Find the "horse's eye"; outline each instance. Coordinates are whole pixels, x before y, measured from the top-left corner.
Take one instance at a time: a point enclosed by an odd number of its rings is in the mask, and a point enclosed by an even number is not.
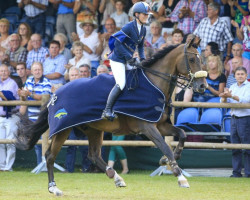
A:
[[[195,59],[193,58],[191,58],[189,59],[190,63],[194,63],[195,61]]]

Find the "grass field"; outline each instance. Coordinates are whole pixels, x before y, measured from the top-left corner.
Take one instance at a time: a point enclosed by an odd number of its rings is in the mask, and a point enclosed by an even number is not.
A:
[[[105,174],[86,174],[80,173],[66,174],[58,172],[55,173],[55,178],[58,188],[62,190],[65,194],[61,197],[57,197],[47,191],[47,173],[33,174],[27,171],[15,171],[11,172],[0,172],[0,200],[36,200],[61,199],[104,200],[185,200],[250,200],[250,179],[246,178],[242,178],[238,179],[234,178],[218,178],[196,177],[187,178],[191,187],[188,189],[178,187],[177,180],[178,179],[171,175],[149,177],[150,171],[133,171],[127,175],[122,175],[127,185],[127,188],[116,188],[112,179],[108,179]]]

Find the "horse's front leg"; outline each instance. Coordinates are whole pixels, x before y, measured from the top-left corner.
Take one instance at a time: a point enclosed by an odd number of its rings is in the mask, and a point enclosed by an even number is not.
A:
[[[146,135],[161,151],[167,157],[169,161],[170,166],[174,175],[178,177],[178,182],[180,187],[184,187],[188,189],[189,185],[186,178],[183,176],[182,172],[177,163],[174,157],[174,155],[171,149],[167,144],[161,135],[159,131],[154,124],[150,124],[148,123],[144,125],[143,131],[142,133]]]
[[[46,158],[48,173],[48,181],[49,179],[48,188],[49,192],[55,194],[56,196],[60,196],[64,193],[62,191],[58,189],[54,180],[54,164],[56,157],[61,149],[61,148],[65,141],[68,137],[70,133],[71,129],[67,129],[53,136],[51,144],[45,154]]]
[[[162,136],[174,136],[178,137],[179,141],[179,142],[174,151],[174,156],[175,160],[179,160],[181,156],[181,154],[183,150],[185,141],[186,141],[186,134],[182,129],[175,127],[172,125],[166,122],[162,122],[164,123],[157,124],[157,127],[160,132]]]

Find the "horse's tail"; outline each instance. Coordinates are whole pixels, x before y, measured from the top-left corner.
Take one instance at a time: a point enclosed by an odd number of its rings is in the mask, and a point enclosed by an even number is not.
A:
[[[21,116],[20,115],[21,121],[19,124],[18,132],[17,134],[15,146],[19,149],[24,150],[28,150],[32,149],[40,138],[43,133],[49,128],[48,119],[48,111],[47,104],[45,104],[42,108],[40,113],[36,122],[31,122],[27,117]]]

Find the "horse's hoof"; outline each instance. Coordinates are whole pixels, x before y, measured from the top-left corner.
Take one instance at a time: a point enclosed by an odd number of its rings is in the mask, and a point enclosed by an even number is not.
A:
[[[178,182],[179,186],[185,188],[189,188],[190,186],[186,178],[182,175],[182,174],[178,176]]]
[[[115,180],[115,183],[116,187],[126,187],[126,184],[123,179],[118,179],[120,180]]]
[[[50,186],[52,187],[48,187],[50,188],[48,189],[50,193],[52,193],[56,196],[62,196],[63,194],[64,193],[55,186]]]

